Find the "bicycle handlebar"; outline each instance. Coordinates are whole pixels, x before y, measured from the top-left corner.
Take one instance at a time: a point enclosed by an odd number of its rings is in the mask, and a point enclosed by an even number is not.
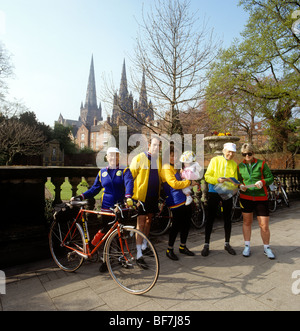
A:
[[[69,204],[73,206],[77,206],[81,207],[88,204],[88,201],[86,200],[81,200],[83,201],[79,200],[70,200]]]
[[[130,210],[137,209],[138,206],[141,205],[143,209],[144,212],[145,210],[144,203],[140,201],[139,201],[136,203],[131,207],[127,208],[119,203],[116,204],[115,203],[114,208],[110,208],[110,209],[116,216],[118,212],[120,213],[122,218],[124,218],[123,212],[123,208],[124,209]],[[80,200],[74,199],[69,201],[70,205],[79,207],[83,207],[88,204],[88,200]]]

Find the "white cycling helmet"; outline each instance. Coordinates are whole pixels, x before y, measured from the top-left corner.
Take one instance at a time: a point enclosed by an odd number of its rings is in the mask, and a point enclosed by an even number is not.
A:
[[[196,158],[195,153],[191,151],[187,151],[183,153],[180,158],[180,162],[185,163],[190,163],[195,162]]]

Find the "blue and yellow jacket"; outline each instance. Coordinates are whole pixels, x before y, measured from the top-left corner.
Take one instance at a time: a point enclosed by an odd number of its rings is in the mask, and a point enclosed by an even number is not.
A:
[[[185,204],[186,200],[186,196],[182,191],[182,189],[187,188],[192,183],[188,180],[182,180],[178,171],[173,166],[169,164],[165,164],[162,168],[161,173],[162,184],[166,195],[166,203],[171,209],[179,207]]]
[[[152,183],[149,184],[149,178],[152,178],[152,180],[157,181],[157,185],[154,186],[157,188],[157,195],[156,193],[157,198],[159,197],[161,180],[161,162],[160,158],[156,158],[156,169],[151,169],[151,154],[143,152],[133,158],[130,166],[130,170],[134,179],[134,190],[133,199],[139,201],[145,202],[148,194],[148,189]],[[154,170],[154,176],[151,176],[151,171]],[[151,193],[154,194],[154,192]]]
[[[104,189],[102,200],[102,209],[108,209],[113,207],[118,202],[123,202],[124,198],[132,197],[133,193],[133,178],[129,168],[121,169],[116,169],[103,168],[99,172],[92,187],[81,195],[86,199],[93,197],[99,193],[103,187]]]

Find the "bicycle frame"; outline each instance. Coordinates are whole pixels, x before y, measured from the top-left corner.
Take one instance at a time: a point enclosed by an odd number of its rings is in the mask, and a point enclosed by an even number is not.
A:
[[[54,219],[49,232],[49,244],[52,257],[59,268],[67,272],[73,272],[82,266],[84,260],[88,260],[92,262],[97,262],[99,255],[99,248],[103,244],[103,258],[100,266],[101,272],[107,268],[113,280],[125,291],[132,294],[143,294],[150,290],[155,284],[158,278],[159,272],[159,259],[154,246],[144,233],[135,228],[135,226],[127,225],[126,221],[137,216],[137,211],[133,208],[123,208],[117,204],[109,210],[105,211],[95,211],[85,209],[86,201],[71,201],[70,205],[72,205],[80,208],[64,214],[64,209],[59,209],[58,212],[62,211],[57,218],[54,214]],[[96,246],[90,244],[90,236],[88,226],[88,218],[85,214],[103,215],[107,216],[108,220],[104,219],[105,227],[109,229],[98,242]],[[147,242],[148,251],[142,251],[140,257],[137,243],[140,237]],[[62,207],[69,211],[68,204]]]
[[[120,228],[121,230],[120,224],[117,219],[117,214],[110,212],[93,211],[84,209],[81,207],[76,218],[72,224],[68,232],[63,240],[61,245],[75,252],[86,259],[91,258],[105,241],[111,234],[115,229],[118,229],[118,234],[120,242],[121,251],[124,255],[124,249],[123,244],[121,239],[121,235]],[[84,216],[86,214],[93,214],[110,216],[114,217],[113,224],[109,231],[105,234],[97,245],[91,251],[89,243],[89,234],[88,230],[87,221]],[[65,244],[69,235],[71,234],[71,238],[73,237],[76,230],[75,224],[81,219],[84,234],[85,242],[84,250],[83,252],[73,248]],[[128,247],[127,248],[130,254]]]

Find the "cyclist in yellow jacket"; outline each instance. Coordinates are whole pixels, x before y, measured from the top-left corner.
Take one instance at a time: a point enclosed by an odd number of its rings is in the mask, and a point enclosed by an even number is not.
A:
[[[186,205],[186,196],[181,189],[183,189],[196,184],[196,182],[188,180],[182,180],[179,170],[175,168],[176,160],[179,160],[179,153],[172,144],[170,147],[170,151],[166,151],[170,156],[170,163],[163,165],[161,173],[162,175],[162,183],[166,197],[166,205],[172,210],[173,218],[173,222],[169,234],[168,247],[165,255],[172,260],[178,260],[178,256],[174,252],[174,243],[179,232],[180,234],[180,242],[179,253],[189,256],[194,256],[195,254],[188,249],[186,245],[188,237],[191,222],[192,212],[192,205]]]
[[[139,214],[137,218],[137,228],[147,236],[149,235],[151,223],[153,215],[158,210],[158,201],[160,192],[161,178],[160,180],[161,172],[161,161],[159,157],[160,145],[160,139],[157,137],[153,137],[148,147],[148,152],[143,152],[134,157],[130,165],[130,170],[134,179],[133,200],[140,201],[144,204],[145,211],[140,205],[138,210]],[[142,260],[142,255],[147,253],[146,240],[144,243],[141,237],[137,237],[137,258]]]
[[[232,255],[236,255],[235,251],[229,244],[231,233],[231,222],[232,198],[223,201],[218,193],[214,190],[214,186],[219,183],[222,183],[228,179],[226,178],[233,177],[238,180],[237,164],[233,160],[236,150],[236,145],[233,143],[225,143],[223,150],[223,155],[212,158],[205,174],[205,181],[209,184],[208,199],[208,215],[205,227],[205,242],[204,247],[201,253],[204,256],[208,256],[209,252],[209,248],[210,238],[214,222],[220,201],[222,201],[223,213],[225,236],[225,250]]]

